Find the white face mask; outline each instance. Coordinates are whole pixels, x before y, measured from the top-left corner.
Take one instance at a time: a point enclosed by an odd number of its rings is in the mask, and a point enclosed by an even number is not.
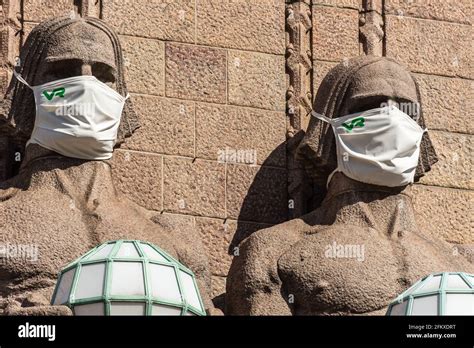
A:
[[[338,167],[328,178],[328,184],[333,174],[338,171],[355,180],[366,183],[391,187],[403,186],[413,183],[419,156],[421,141],[424,131],[411,117],[394,106],[394,105],[370,110],[333,119],[313,112],[312,115],[323,121],[330,123],[333,129],[336,140]]]
[[[111,158],[116,139],[122,112],[127,97],[123,97],[117,92],[92,76],[77,76],[58,80],[36,86],[31,86],[14,70],[16,78],[33,90],[36,106],[36,115],[34,127],[30,139],[26,144],[34,143],[48,149],[69,157],[92,160],[99,160]]]

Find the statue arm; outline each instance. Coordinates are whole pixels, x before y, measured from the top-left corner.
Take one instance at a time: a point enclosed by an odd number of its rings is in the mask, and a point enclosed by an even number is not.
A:
[[[61,305],[47,305],[28,307],[22,307],[17,301],[13,301],[8,303],[3,311],[3,315],[14,316],[71,316],[73,315],[72,311],[69,307]]]
[[[21,297],[15,296],[11,296],[0,298],[0,315],[13,316],[72,316],[73,314],[71,309],[64,305],[51,305],[48,300],[44,295],[42,290],[28,293],[26,296]]]
[[[290,309],[282,292],[282,282],[279,277],[278,272],[278,259],[285,249],[289,247],[285,238],[281,239],[271,237],[276,235],[270,230],[261,230],[245,240],[240,244],[238,256],[234,257],[227,281],[226,306],[226,314],[235,315],[291,315]]]

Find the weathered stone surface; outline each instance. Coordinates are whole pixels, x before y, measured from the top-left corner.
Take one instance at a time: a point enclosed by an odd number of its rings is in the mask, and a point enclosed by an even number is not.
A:
[[[320,85],[322,81],[329,71],[337,65],[337,63],[332,62],[328,62],[315,60],[313,63],[313,89],[315,96],[317,92]]]
[[[226,276],[231,263],[232,257],[228,252],[228,249],[235,231],[235,222],[227,221],[224,225],[224,220],[219,219],[201,218],[196,218],[196,228],[199,232],[204,245],[205,245],[207,256],[209,254],[211,275]]]
[[[228,71],[229,87],[229,104],[249,106],[277,110],[285,110],[285,95],[286,91],[285,68],[285,61],[284,56],[279,56],[259,53],[240,51],[229,51]]]
[[[81,5],[81,13],[85,16],[100,18],[101,13],[101,9],[103,6],[101,1],[91,0],[82,0]]]
[[[224,153],[235,153],[239,151],[247,153],[248,160],[256,159],[259,165],[265,161],[267,165],[284,166],[286,162],[285,151],[285,146],[278,146],[285,142],[285,113],[252,109],[245,107],[226,106],[205,104],[198,103],[196,107],[196,156],[216,160]],[[243,163],[257,164],[249,161]]]
[[[103,6],[103,19],[113,27],[119,34],[127,34],[183,42],[194,42],[195,30],[195,12],[194,1],[184,0],[156,0],[152,1],[144,0],[124,1],[104,1]]]
[[[226,103],[226,50],[181,44],[166,43],[166,96],[220,103]]]
[[[211,298],[214,298],[225,293],[226,291],[226,279],[225,277],[217,276],[212,276],[211,279]]]
[[[26,39],[29,35],[32,30],[38,23],[26,22],[24,22],[23,31],[23,42],[27,40]]]
[[[113,168],[114,179],[120,191],[128,196],[131,200],[147,209],[161,211],[163,207],[162,204],[162,156],[156,155],[133,152],[129,151],[117,150],[114,154],[112,162]]]
[[[359,33],[360,31],[359,40],[360,43],[359,48],[361,53],[368,55],[383,56],[384,54],[384,29],[383,16],[380,7],[382,5],[382,1],[373,0],[375,1],[364,1],[364,8],[360,15],[359,22]]]
[[[469,190],[446,188],[422,185],[415,185],[411,187],[410,192],[416,213],[417,223],[422,231],[429,233],[451,243],[464,244],[472,244],[474,241],[472,218],[471,219],[474,199],[474,192]]]
[[[197,42],[205,45],[225,47],[280,54],[284,54],[285,50],[285,0],[260,0],[258,1],[246,0],[235,1],[231,0],[219,1],[211,0],[197,0]]]
[[[20,26],[19,20],[21,16],[21,12],[22,8],[20,7],[24,6],[23,2],[21,1],[2,1],[1,9],[1,13],[0,14],[4,21],[5,20],[10,25],[16,26],[16,25]]]
[[[286,172],[284,169],[255,166],[241,165],[227,165],[227,207],[228,217],[236,219],[256,222],[277,223],[286,220],[288,216],[287,177]]]
[[[427,127],[431,129],[473,134],[474,132],[474,125],[467,116],[473,105],[474,95],[474,82],[465,79],[451,78],[433,75],[417,74],[415,76],[420,88],[422,103],[423,101],[423,115],[425,119]]]
[[[123,50],[125,71],[128,83],[128,87],[131,92],[135,92],[147,94],[164,95],[164,43],[156,40],[124,36],[120,37]]]
[[[472,12],[473,8],[472,1],[444,1],[430,0],[418,1],[396,0],[386,0],[384,3],[385,12],[388,14],[429,19],[465,23],[472,23]]]
[[[25,0],[23,10],[24,19],[27,21],[34,21],[38,22],[57,16],[73,15],[74,11],[74,0],[47,1],[41,0],[42,1],[34,0]]]
[[[19,36],[16,35],[17,31],[13,28],[7,25],[3,25],[0,34],[0,62],[3,64],[9,64],[14,67],[15,62],[15,58],[19,56]]]
[[[463,257],[470,261],[472,263],[474,263],[474,244],[472,243],[470,244],[452,244],[453,252],[453,256],[456,257]]]
[[[210,217],[225,218],[225,165],[205,160],[198,159],[194,161],[191,159],[175,157],[164,157],[164,208],[166,211],[187,214],[203,215]]]
[[[405,64],[414,72],[452,76],[473,77],[471,58],[473,52],[472,37],[472,27],[468,25],[437,21],[429,21],[400,16],[386,15],[386,47],[387,55]]]
[[[5,69],[0,69],[0,93],[3,95],[5,93],[9,83],[11,77],[9,75],[7,70]]]
[[[319,5],[334,6],[338,7],[345,8],[359,9],[359,0],[313,0],[312,3],[314,5]]]
[[[230,267],[233,256],[238,254],[238,248],[236,240],[241,241],[254,232],[269,226],[269,225],[227,219],[227,220],[196,217],[196,228],[199,232],[206,249],[206,253],[210,259],[210,267],[212,275],[226,277]]]
[[[461,188],[474,189],[473,164],[474,141],[474,136],[440,131],[431,131],[430,136],[439,159],[437,163],[433,165],[432,172],[421,178],[420,182],[426,184],[438,186]]]
[[[141,127],[137,130],[132,138],[126,141],[123,147],[135,150],[194,157],[194,103],[189,101],[150,96],[137,95],[133,95],[132,99],[136,111],[140,119]]]
[[[364,1],[359,1],[359,8],[361,12],[364,11],[374,11],[378,13],[378,14],[382,14],[383,12],[383,0],[362,0]]]
[[[339,61],[344,58],[348,58],[359,55],[359,15],[358,11],[351,9],[346,9],[324,6],[313,6],[313,14],[312,18],[313,28],[313,58],[322,60]]]

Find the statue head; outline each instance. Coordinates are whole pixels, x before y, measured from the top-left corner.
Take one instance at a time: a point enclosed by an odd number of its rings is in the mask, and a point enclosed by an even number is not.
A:
[[[418,85],[408,70],[392,59],[384,57],[366,56],[361,56],[344,61],[336,66],[326,75],[319,88],[313,106],[313,110],[330,118],[335,118],[367,110],[383,107],[391,103],[395,103],[414,119],[421,127],[425,128]],[[316,185],[325,187],[328,176],[337,167],[336,146],[332,128],[329,124],[312,117],[305,135],[297,150],[297,158],[302,160],[308,173],[313,179]],[[421,143],[419,160],[415,175],[415,182],[426,173],[437,160],[436,154],[427,132],[425,132]]]
[[[121,47],[117,35],[101,20],[94,18],[68,17],[53,18],[41,23],[32,30],[21,50],[18,65],[16,69],[29,84],[34,86],[69,77],[81,75],[92,75],[112,88],[122,95],[127,95],[127,89],[124,78],[124,68]],[[35,118],[35,102],[33,93],[30,89],[13,77],[4,99],[0,104],[0,124],[2,128],[9,128],[8,134],[14,138],[16,143],[25,144],[30,137],[33,129]],[[139,126],[137,118],[129,98],[124,107],[118,132],[117,145],[132,134]]]

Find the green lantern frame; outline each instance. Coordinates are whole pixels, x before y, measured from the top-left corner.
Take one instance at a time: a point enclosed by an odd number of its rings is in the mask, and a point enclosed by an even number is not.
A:
[[[197,283],[193,272],[160,248],[153,244],[145,241],[133,240],[118,240],[116,241],[108,241],[92,249],[66,266],[59,274],[57,283],[52,297],[51,304],[53,305],[63,276],[67,272],[75,269],[71,288],[70,288],[67,302],[61,304],[69,307],[73,310],[76,305],[81,305],[99,303],[104,303],[104,315],[109,317],[110,313],[111,302],[128,302],[145,304],[145,315],[148,316],[152,315],[153,304],[168,306],[181,309],[181,316],[191,313],[200,316],[205,316],[206,314]],[[142,264],[145,296],[135,296],[113,295],[110,293],[112,277],[112,266],[114,262],[133,262]],[[181,298],[181,303],[165,300],[152,296],[152,292],[149,275],[149,264],[155,264],[169,267],[173,267]],[[75,299],[74,297],[82,267],[86,265],[97,264],[105,264],[105,269],[102,294],[103,295],[81,299]],[[188,303],[185,295],[185,291],[180,274],[181,271],[191,276],[198,300],[201,308],[197,308]],[[115,257],[124,242],[133,243],[140,257]],[[167,262],[150,259],[146,254],[141,247],[142,244],[147,245],[160,254]],[[110,244],[115,244],[110,252],[108,256],[98,259],[88,260],[89,257],[104,248]]]
[[[447,294],[472,294],[474,297],[474,275],[462,272],[437,272],[429,275],[421,279],[402,293],[394,300],[390,304],[385,315],[390,315],[394,306],[402,303],[407,300],[407,304],[403,315],[411,315],[412,312],[414,299],[436,295],[437,297],[437,315],[445,315]],[[447,288],[448,275],[459,275],[469,288],[468,289],[454,288]],[[434,276],[441,276],[440,283],[437,290],[416,292]]]

